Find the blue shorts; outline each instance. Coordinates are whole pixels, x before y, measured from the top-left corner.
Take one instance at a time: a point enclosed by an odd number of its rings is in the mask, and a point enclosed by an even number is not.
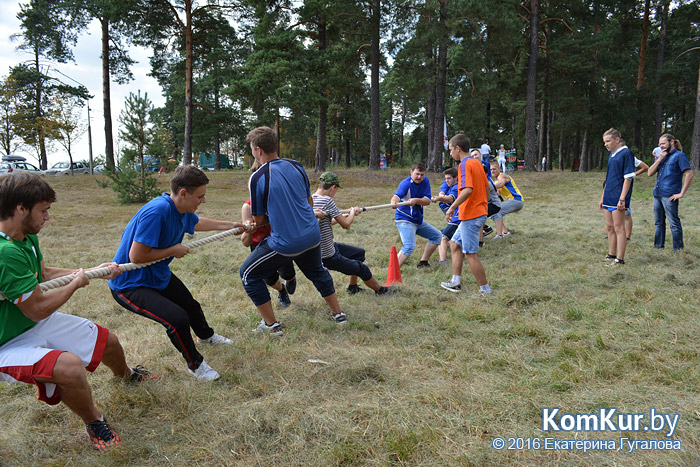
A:
[[[479,243],[480,231],[486,220],[487,215],[484,215],[473,219],[461,221],[451,240],[458,244],[462,249],[463,253],[470,254],[477,254],[479,247]]]
[[[441,231],[443,237],[448,239],[449,240],[451,239],[457,229],[459,225],[459,224],[448,223]]]

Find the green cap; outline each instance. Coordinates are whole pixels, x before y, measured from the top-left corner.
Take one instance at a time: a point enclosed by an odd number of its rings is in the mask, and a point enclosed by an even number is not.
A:
[[[342,188],[339,182],[339,178],[336,173],[330,172],[325,172],[319,177],[319,181],[324,184],[329,185],[335,185],[339,187],[340,188]]]

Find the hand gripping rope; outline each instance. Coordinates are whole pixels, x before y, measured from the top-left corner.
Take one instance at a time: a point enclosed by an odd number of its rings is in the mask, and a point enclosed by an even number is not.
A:
[[[200,239],[184,245],[190,249],[190,250],[212,242],[217,241],[229,236],[239,234],[246,229],[239,227],[225,231]],[[63,276],[41,283],[40,286],[43,292],[64,286],[71,282],[74,278],[74,274]],[[168,258],[170,257],[166,257],[158,260],[145,263],[130,263],[118,264],[122,271],[128,271],[143,268]],[[98,278],[109,275],[111,271],[108,267],[104,267],[85,271],[85,275],[90,279]],[[0,293],[0,300],[4,300],[7,298]],[[254,227],[250,232],[258,227]]]
[[[368,211],[381,209],[390,208],[394,206],[393,204],[382,204],[384,205],[379,205],[367,207],[363,207],[361,211]],[[409,200],[404,202],[399,203],[395,206],[406,206],[410,205],[410,204]],[[349,213],[352,209],[345,209],[340,211],[341,213],[345,214]]]

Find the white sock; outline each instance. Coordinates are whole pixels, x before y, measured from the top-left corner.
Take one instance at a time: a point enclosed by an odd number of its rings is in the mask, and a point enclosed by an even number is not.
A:
[[[459,275],[453,275],[452,278],[451,282],[456,285],[459,285],[461,282],[461,276]]]
[[[485,293],[491,293],[492,291],[490,288],[489,284],[487,282],[487,284],[480,286],[480,290]]]

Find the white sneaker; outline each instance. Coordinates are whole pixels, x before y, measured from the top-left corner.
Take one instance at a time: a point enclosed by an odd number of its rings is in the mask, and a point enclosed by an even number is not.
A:
[[[192,375],[197,379],[201,381],[214,381],[220,379],[220,374],[209,366],[204,360],[195,371],[189,370]]]
[[[447,282],[442,282],[441,281],[440,286],[445,289],[452,292],[457,293],[461,292],[461,283],[455,283],[451,281]]]
[[[198,342],[200,342],[215,345],[228,345],[232,344],[232,340],[222,336],[215,333],[209,338],[203,339],[197,338]]]

